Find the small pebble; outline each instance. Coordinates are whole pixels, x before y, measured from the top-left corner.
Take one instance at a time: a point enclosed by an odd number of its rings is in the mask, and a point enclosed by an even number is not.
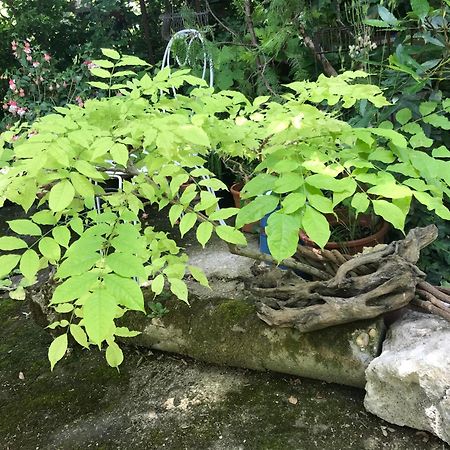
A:
[[[361,348],[367,347],[369,343],[369,336],[367,333],[363,332],[364,333],[359,334],[355,341],[357,345]]]

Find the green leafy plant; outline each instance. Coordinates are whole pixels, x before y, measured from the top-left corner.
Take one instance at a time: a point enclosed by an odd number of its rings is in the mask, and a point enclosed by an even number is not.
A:
[[[188,289],[184,278],[187,273],[207,287],[208,281],[200,269],[189,264],[188,257],[168,234],[140,222],[139,217],[150,204],[156,206],[182,236],[192,230],[202,246],[206,245],[213,233],[229,244],[230,250],[246,246],[246,237],[238,230],[243,224],[256,221],[271,212],[266,231],[274,260],[281,262],[295,253],[300,228],[322,247],[331,235],[325,214],[332,213],[346,199],[357,214],[371,209],[402,231],[413,195],[443,219],[450,219],[450,211],[443,205],[444,197],[449,195],[448,164],[443,153],[432,156],[411,145],[401,132],[385,128],[353,128],[338,117],[339,112],[364,99],[379,107],[387,104],[378,87],[354,82],[365,73],[346,73],[334,78],[319,77],[317,82],[297,82],[289,85],[282,104],[261,96],[251,102],[242,93],[231,91],[214,92],[206,83],[183,70],[171,73],[168,69],[138,77],[128,71],[118,84],[120,66],[143,63],[110,50],[103,50],[107,59],[97,61],[92,73],[104,80],[107,88],[120,94],[100,99],[87,100],[83,106],[69,105],[35,121],[32,135],[23,124],[0,135],[1,162],[0,199],[17,203],[27,212],[33,204],[39,209],[27,218],[8,222],[13,235],[0,237],[0,249],[8,253],[0,256],[0,274],[4,286],[11,286],[10,276],[18,271],[23,278],[10,295],[21,298],[25,288],[35,283],[38,271],[53,265],[55,287],[49,304],[62,318],[50,326],[63,330],[48,349],[51,367],[65,354],[69,334],[83,346],[106,347],[106,359],[111,366],[119,366],[123,357],[116,338],[136,336],[136,332],[117,325],[116,320],[131,310],[145,312],[144,298],[139,285],[148,284],[156,297],[167,289],[182,301],[188,302]],[[231,208],[219,209],[216,191],[227,188],[204,165],[212,152],[224,158],[246,158],[258,163],[253,176],[241,191],[249,202],[241,209]],[[122,187],[113,192],[106,190],[106,183],[117,172],[127,174]],[[172,91],[185,84],[192,86],[189,94],[173,96]],[[322,108],[325,103],[333,107],[333,114]],[[223,222],[234,217],[236,226]]]

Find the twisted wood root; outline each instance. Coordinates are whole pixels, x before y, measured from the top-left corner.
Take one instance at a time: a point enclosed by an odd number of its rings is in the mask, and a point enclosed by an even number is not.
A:
[[[284,327],[293,327],[302,332],[306,332],[363,319],[376,317],[383,313],[401,308],[414,300],[415,305],[446,318],[450,320],[450,294],[432,286],[424,281],[425,275],[416,265],[422,249],[437,238],[437,228],[433,225],[422,228],[417,228],[409,232],[405,239],[381,246],[371,252],[357,255],[349,259],[332,253],[315,252],[311,249],[301,249],[300,254],[301,266],[309,265],[304,261],[311,261],[314,269],[320,273],[321,280],[307,282],[290,272],[274,277],[268,275],[274,268],[268,268],[257,276],[249,288],[259,298],[264,298],[258,304],[258,316],[269,325]],[[330,277],[330,272],[334,265],[337,269],[334,276]],[[327,279],[323,279],[323,274],[327,274]]]

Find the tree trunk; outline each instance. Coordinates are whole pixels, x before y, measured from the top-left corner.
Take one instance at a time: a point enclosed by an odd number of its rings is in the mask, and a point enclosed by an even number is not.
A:
[[[150,64],[154,64],[155,60],[154,51],[151,38],[149,22],[149,18],[147,9],[146,0],[139,0],[141,12],[141,18],[142,28],[144,35],[144,40],[146,45],[148,58]]]

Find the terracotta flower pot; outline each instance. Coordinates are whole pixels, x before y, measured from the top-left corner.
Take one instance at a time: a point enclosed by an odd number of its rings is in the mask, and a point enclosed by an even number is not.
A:
[[[383,220],[381,220],[377,227],[376,231],[372,235],[358,239],[347,241],[339,241],[341,242],[330,241],[325,245],[325,249],[330,250],[336,249],[343,253],[353,255],[362,251],[364,247],[371,247],[385,242],[386,236],[390,228],[389,223]],[[347,223],[344,214],[337,214],[341,216],[338,220],[333,214],[327,217],[331,226],[336,225],[340,222],[343,223]],[[371,215],[363,215],[358,216],[359,225],[370,227],[372,219]],[[300,233],[300,237],[304,245],[312,247],[318,247],[302,230]]]
[[[241,198],[240,193],[242,188],[244,184],[242,182],[238,182],[233,184],[230,188],[230,191],[233,197],[234,203],[236,208],[241,208],[245,203]],[[254,222],[249,224],[245,224],[241,229],[243,232],[250,233],[257,233],[259,228],[259,222]]]

